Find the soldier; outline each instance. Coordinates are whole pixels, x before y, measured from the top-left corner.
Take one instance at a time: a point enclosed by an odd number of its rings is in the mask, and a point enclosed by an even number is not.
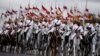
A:
[[[23,22],[25,21],[22,21],[18,18],[15,19],[16,32],[17,37],[16,40],[17,44],[17,48],[16,49],[17,53],[21,53],[22,49],[21,51],[22,48],[21,48],[23,44]]]
[[[42,21],[42,34],[44,37],[44,41],[47,42],[48,40],[48,35],[47,37],[48,33],[48,28],[47,27],[48,23],[47,20],[43,20],[45,21]]]
[[[70,34],[71,32],[71,28],[70,30],[71,27],[68,22],[65,22],[65,25],[63,29],[64,29],[64,32],[63,37],[65,37],[64,40],[65,38],[64,42],[65,41],[64,45],[66,45],[68,43]]]
[[[99,21],[95,24],[95,28],[97,32],[97,41],[99,41],[100,39],[100,25]]]
[[[87,56],[89,52],[90,54],[90,51],[94,52],[95,48],[94,50],[95,46],[94,48],[96,41],[95,42],[96,38],[95,35],[96,37],[96,32],[94,27],[92,23],[89,23],[87,27],[88,32],[87,33],[86,37],[87,37],[89,42],[87,42],[88,44],[89,50],[88,48],[86,54]],[[93,51],[92,49],[93,47]]]
[[[29,35],[29,30],[31,29],[33,28],[31,28],[33,23],[32,18],[31,19],[28,15],[26,18],[24,27],[25,39],[25,40],[29,41],[28,40],[30,36],[29,37],[30,33]]]
[[[5,46],[6,48],[5,47],[6,50],[4,51],[8,52],[9,50],[8,49],[10,48],[11,42],[12,37],[11,37],[12,25],[12,21],[9,17],[9,20],[5,22],[5,23],[2,29],[3,29],[4,36],[4,40],[3,45],[7,45]]]
[[[89,27],[91,28],[91,32],[92,32],[90,35],[89,41],[90,39],[90,44],[92,45],[91,48],[92,54],[93,56],[95,52],[95,48],[97,41],[97,31],[96,33],[95,28],[93,24],[90,24]],[[94,23],[94,22],[93,21],[93,23]]]
[[[39,28],[41,24],[42,23],[37,22],[39,21],[34,21],[33,28],[33,34],[34,46],[36,48],[38,48],[39,40],[40,36],[38,37],[40,30],[40,28]],[[37,46],[36,47],[36,45],[37,45]]]
[[[74,50],[74,54],[75,56],[77,52],[77,55],[80,55],[79,50],[80,52],[80,43],[83,38],[82,36],[83,30],[83,28],[81,24],[79,23],[81,22],[75,22],[74,26],[73,27],[73,31],[74,31],[71,37],[75,37],[73,39],[73,46]],[[76,25],[75,26],[75,24],[76,24]]]
[[[48,28],[47,27],[48,23],[46,19],[41,22],[42,23],[41,26],[42,26],[41,29],[41,38],[40,36],[41,48],[43,49],[41,49],[44,56],[46,53],[46,52],[48,41]]]

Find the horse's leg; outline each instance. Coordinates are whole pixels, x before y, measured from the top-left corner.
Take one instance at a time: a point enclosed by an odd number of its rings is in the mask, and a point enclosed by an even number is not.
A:
[[[37,49],[36,49],[37,51],[36,54],[37,54],[37,56],[39,55],[40,56],[40,33],[38,33],[38,35],[37,35]],[[34,41],[34,42],[36,42]],[[34,46],[34,47],[36,47]],[[38,53],[38,54],[37,53]]]
[[[51,48],[50,44],[50,40],[48,40],[46,51],[46,56],[50,56],[50,46]],[[49,36],[48,37],[49,39]]]
[[[73,56],[76,56],[77,51],[76,53],[76,47],[74,43],[73,44],[73,48],[72,46],[73,50]]]
[[[15,42],[14,53],[17,53],[17,42],[18,44],[17,37],[17,33],[15,33]]]
[[[82,52],[82,56],[86,55],[85,54],[85,46],[83,44],[83,48],[82,46],[83,50],[81,50]]]
[[[47,55],[46,54],[46,50],[47,44],[47,35],[42,36],[44,37],[43,44],[43,49],[44,47],[43,52],[43,56]]]
[[[45,46],[44,45],[45,43],[44,38],[45,38],[43,34],[42,37],[42,56],[44,55]]]
[[[67,56],[66,55],[70,56],[70,47],[71,49],[70,44],[68,41],[67,45],[64,45],[63,49],[64,47],[63,52],[63,56]],[[65,42],[66,42],[66,41],[65,40]]]
[[[41,31],[39,34],[39,55],[41,56],[43,53],[43,37]]]
[[[11,34],[12,41],[11,39],[11,44],[12,48],[11,49],[12,51],[10,52],[14,53],[14,47],[15,41],[14,37],[16,36],[12,35]]]
[[[26,46],[27,42],[26,40],[27,36],[27,32],[24,32],[22,35],[22,44],[21,49],[21,53],[25,53],[26,55],[27,44]]]
[[[24,47],[24,43],[25,37],[25,33],[23,33],[21,37],[22,38],[21,43],[22,43],[21,46],[21,53],[24,53],[25,48]]]
[[[29,47],[30,54],[32,54],[32,34],[28,41]]]
[[[18,46],[18,53],[22,53],[22,47],[23,43],[22,45],[23,41],[23,34],[22,34],[18,36],[19,41]]]
[[[17,37],[16,33],[13,35],[14,39],[14,44],[13,42],[14,46],[14,51],[12,52],[16,53],[17,41]]]
[[[87,46],[83,45],[83,51],[82,55],[85,56],[86,52],[85,53],[86,47]]]
[[[3,50],[3,43],[2,45],[4,38],[4,33],[1,38],[1,49],[0,47],[2,53]]]
[[[52,56],[56,56],[56,48],[52,48]]]
[[[61,49],[62,53],[60,54],[63,56],[65,50],[63,49],[65,48],[64,41],[65,43],[64,38],[61,43]]]
[[[92,49],[92,44],[90,44],[89,47],[89,55],[91,53]]]
[[[1,49],[3,53],[4,51],[5,44],[4,46],[5,42],[4,44],[5,38],[6,36],[4,34],[2,42],[2,49]]]
[[[83,46],[82,56],[85,56],[85,46]]]
[[[88,48],[87,50],[88,47],[86,45],[85,50],[85,55],[84,56],[88,55]]]
[[[93,44],[92,47],[92,56],[94,56],[95,50],[95,44]]]
[[[7,36],[5,34],[4,37],[2,44],[3,45],[2,48],[3,53],[5,50],[7,39],[5,42],[5,38],[7,38]]]
[[[17,32],[17,43],[16,52],[19,53],[20,46],[21,42],[20,43],[21,39],[21,36],[19,32]]]
[[[3,35],[4,34],[0,35],[0,52],[2,52],[2,45]]]
[[[45,35],[42,35],[42,48],[43,46],[42,52],[42,56],[44,56],[45,52],[44,53],[45,49]]]
[[[35,36],[35,48],[37,48],[37,43],[38,39],[37,36],[38,38],[38,33],[36,33]]]
[[[21,50],[21,45],[22,37],[21,32],[18,32],[17,35],[17,53],[22,53],[20,52]]]
[[[1,47],[2,47],[1,43],[2,39],[2,35],[0,33],[0,53],[1,51]]]
[[[69,45],[68,52],[69,50],[69,55],[72,55],[73,51],[72,52],[73,46],[73,40],[69,40],[70,44]]]
[[[6,36],[8,39],[9,51],[10,53],[12,51],[11,40],[12,36],[11,38],[11,35],[6,35]]]
[[[33,48],[34,50],[35,42],[35,35],[36,34],[32,33],[32,37],[33,43]]]
[[[45,52],[45,56],[49,55],[48,54],[49,48],[47,45]]]
[[[70,40],[69,42],[69,36],[65,36],[62,42],[63,42],[63,54],[62,55],[64,56],[69,55],[69,48],[70,42],[69,44]],[[66,54],[66,52],[67,52],[67,53]]]
[[[39,34],[33,33],[33,40],[34,38],[33,42],[33,46],[34,44],[33,49],[37,48],[36,47],[36,45],[38,40],[37,39],[37,35]]]
[[[86,51],[85,49],[86,53],[86,55],[85,56],[89,55],[90,50],[90,46],[89,43],[86,47]],[[87,48],[88,48],[88,49],[87,50]]]

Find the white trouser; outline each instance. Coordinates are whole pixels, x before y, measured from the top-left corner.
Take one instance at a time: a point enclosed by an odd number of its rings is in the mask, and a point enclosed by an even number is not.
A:
[[[31,37],[32,33],[32,29],[29,29],[26,35],[26,40],[27,40]]]

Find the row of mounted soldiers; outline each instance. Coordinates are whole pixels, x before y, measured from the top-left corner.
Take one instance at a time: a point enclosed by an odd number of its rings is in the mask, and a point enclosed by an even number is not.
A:
[[[33,19],[28,16],[27,17],[21,20],[22,19],[16,19],[15,21],[11,21],[13,20],[9,18],[9,20],[4,22],[4,24],[2,28],[2,31],[0,31],[0,51],[2,52],[6,52],[21,53],[25,53],[29,50],[31,51],[35,49],[36,49],[45,56],[50,56],[48,55],[49,53],[52,56],[67,56],[64,54],[68,53],[68,55],[73,56],[71,55],[77,56],[77,55],[81,56],[85,56],[85,55],[87,56],[91,54],[92,51],[92,54],[95,54],[96,50],[96,47],[100,46],[96,43],[98,43],[100,39],[100,22],[95,22],[91,20],[92,21],[82,21],[84,20],[69,22],[71,21],[65,20],[63,21],[58,17],[50,19],[42,19],[42,20],[38,18]],[[98,54],[100,55],[99,52]],[[51,54],[50,53],[51,50]],[[37,20],[38,19],[40,20]],[[80,54],[77,54],[78,53]],[[97,53],[96,54],[97,56]]]

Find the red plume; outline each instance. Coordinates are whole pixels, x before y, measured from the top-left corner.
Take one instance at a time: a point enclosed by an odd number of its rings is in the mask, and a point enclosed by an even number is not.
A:
[[[67,9],[67,6],[63,6],[63,9]]]
[[[61,9],[62,8],[58,7],[58,10],[61,11]]]
[[[8,10],[5,12],[11,15],[14,14]]]
[[[12,9],[12,12],[16,14],[18,12]]]
[[[31,16],[38,16],[34,13],[30,13]]]
[[[86,8],[85,11],[89,12],[89,9]]]
[[[35,10],[38,10],[39,12],[39,8],[33,6],[34,11]]]
[[[51,14],[50,13],[42,4],[42,8],[45,12],[46,11],[47,14]]]

